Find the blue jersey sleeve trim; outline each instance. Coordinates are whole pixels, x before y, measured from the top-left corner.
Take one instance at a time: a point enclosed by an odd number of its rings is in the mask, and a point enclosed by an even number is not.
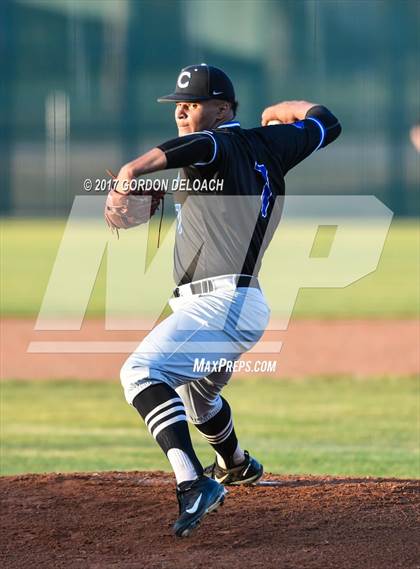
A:
[[[310,120],[316,123],[319,127],[321,131],[321,138],[319,143],[317,147],[316,147],[314,151],[318,150],[322,145],[324,141],[325,137],[325,129],[321,122],[318,120],[312,117],[307,117],[306,120]]]
[[[218,147],[217,146],[217,142],[211,132],[207,131],[201,131],[194,134],[205,134],[209,136],[212,140],[214,144],[214,150],[213,155],[210,161],[206,162],[197,162],[192,165],[197,166],[203,166],[211,164],[215,159],[217,154]]]

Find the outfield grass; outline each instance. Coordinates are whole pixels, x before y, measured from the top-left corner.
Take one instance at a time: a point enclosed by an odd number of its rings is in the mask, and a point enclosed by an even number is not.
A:
[[[344,288],[308,288],[300,290],[294,311],[296,317],[411,317],[418,314],[419,300],[419,225],[413,221],[396,221],[391,226],[378,268],[375,272]],[[9,220],[2,220],[2,249],[1,306],[3,314],[23,316],[37,314],[41,304],[64,230],[64,221],[50,220]],[[278,313],[285,270],[279,263],[275,253],[282,233],[277,232],[265,258],[261,275],[261,282],[274,316]],[[154,302],[153,295],[162,293],[159,287],[162,283],[167,283],[170,291],[172,279],[172,254],[169,247],[153,278],[159,286],[147,288],[152,297],[145,300],[141,282],[138,291],[134,289],[119,295],[123,299],[135,299],[144,315],[155,316],[159,302]],[[102,263],[90,300],[87,315],[103,315],[104,308],[106,263]],[[122,264],[133,265],[133,259],[138,259],[136,244],[131,243],[128,236],[134,234],[126,232],[121,235],[119,245],[122,255],[126,255],[127,261]],[[80,243],[76,243],[76,250],[81,253],[94,234],[80,233]],[[72,290],[72,285],[69,281],[69,292],[63,295],[63,311]],[[331,237],[325,234],[316,245],[322,250],[324,241]],[[287,237],[292,240],[301,238],[298,230]],[[150,238],[150,243],[156,243],[155,227]],[[76,268],[70,277],[77,276],[77,271],[83,271],[83,267]],[[127,314],[132,314],[132,305],[126,307]],[[127,279],[131,284],[136,279]]]
[[[262,460],[267,471],[279,473],[419,477],[419,440],[416,425],[418,418],[418,381],[412,378],[350,379],[346,378],[295,380],[235,378],[224,392],[235,411],[237,432],[243,445]],[[3,475],[30,472],[168,469],[168,464],[135,412],[125,402],[119,385],[112,383],[69,381],[64,382],[52,381],[39,382],[9,381],[1,384],[2,406],[2,451],[1,462]],[[205,442],[193,432],[198,453],[203,462],[210,461],[212,454]]]

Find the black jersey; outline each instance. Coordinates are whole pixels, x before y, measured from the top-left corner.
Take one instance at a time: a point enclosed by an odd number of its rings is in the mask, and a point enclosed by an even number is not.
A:
[[[183,168],[184,183],[179,191],[174,192],[174,200],[177,213],[177,225],[174,255],[174,280],[178,285],[205,278],[229,274],[258,275],[264,253],[280,220],[285,186],[284,177],[289,170],[317,149],[327,144],[327,128],[316,118],[308,118],[293,124],[263,127],[246,130],[241,128],[238,122],[230,122],[215,129],[183,137],[172,143],[160,146],[166,152],[180,144],[191,147],[195,139],[202,147],[199,154],[205,158],[192,165]]]

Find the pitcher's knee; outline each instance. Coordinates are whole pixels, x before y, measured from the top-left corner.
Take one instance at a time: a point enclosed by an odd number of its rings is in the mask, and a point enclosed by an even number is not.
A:
[[[188,421],[194,424],[200,424],[206,422],[218,413],[222,406],[222,401],[220,395],[209,394],[197,389],[198,386],[193,382],[192,382],[175,389],[183,401]]]
[[[143,390],[154,383],[156,382],[149,378],[150,372],[149,367],[140,365],[140,363],[130,356],[123,365],[120,371],[120,379],[124,392],[125,397],[128,404],[132,405],[134,398]]]

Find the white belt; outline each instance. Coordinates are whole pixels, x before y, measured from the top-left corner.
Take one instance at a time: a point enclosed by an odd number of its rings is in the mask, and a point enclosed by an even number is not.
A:
[[[211,278],[194,281],[175,288],[174,293],[174,297],[189,296],[197,294],[204,294],[212,292],[216,290],[230,290],[241,287],[248,287],[259,288],[258,278],[250,275],[236,274],[231,274]]]

